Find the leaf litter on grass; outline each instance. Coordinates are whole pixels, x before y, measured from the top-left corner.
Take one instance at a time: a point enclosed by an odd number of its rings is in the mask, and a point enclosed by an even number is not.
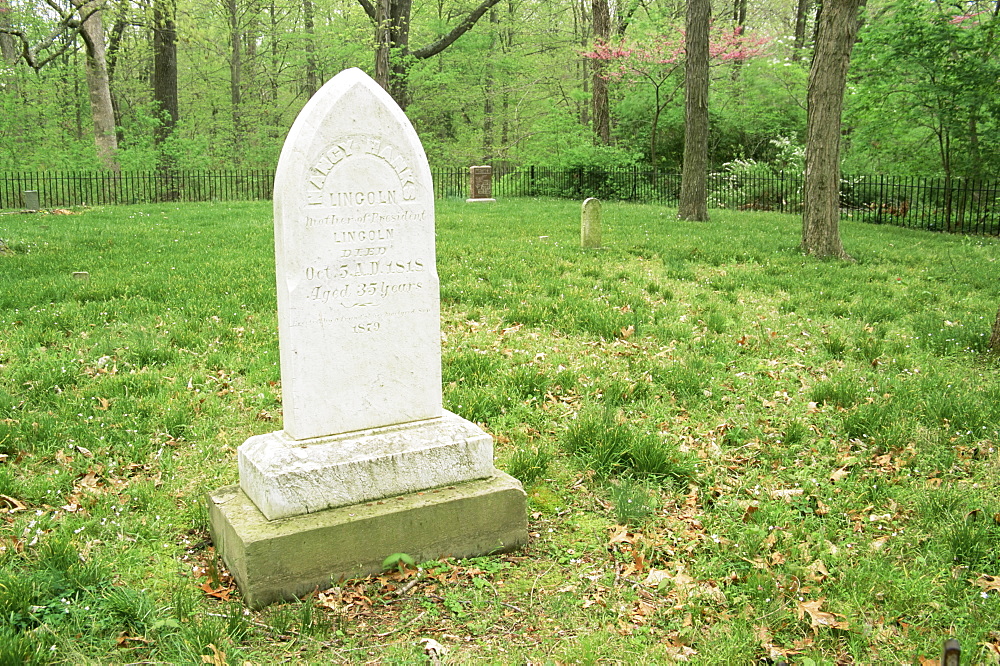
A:
[[[793,219],[718,212],[718,225],[665,224],[654,208],[608,205],[616,229],[599,261],[575,251],[571,204],[543,200],[506,203],[455,224],[460,207],[442,203],[438,224],[445,364],[468,363],[445,393],[475,400],[476,418],[494,437],[500,467],[520,449],[536,455],[516,459],[530,483],[531,542],[518,556],[423,565],[423,570],[345,581],[304,601],[253,614],[230,633],[204,622],[240,599],[221,567],[212,575],[203,515],[190,502],[205,489],[232,482],[234,447],[253,433],[280,427],[280,381],[271,359],[274,321],[266,225],[248,231],[244,219],[266,216],[265,206],[244,205],[232,220],[212,206],[214,224],[241,243],[233,252],[214,242],[204,256],[169,254],[175,232],[199,207],[172,207],[170,229],[129,227],[120,211],[92,211],[71,220],[116,237],[116,246],[101,249],[108,267],[148,261],[142,274],[181,276],[170,294],[125,273],[107,278],[123,288],[80,295],[57,285],[18,291],[0,319],[11,324],[1,346],[0,466],[0,567],[30,577],[47,541],[67,535],[86,559],[114,563],[116,585],[151,591],[162,608],[175,605],[163,588],[179,566],[196,601],[181,604],[174,636],[127,633],[126,645],[161,661],[196,661],[202,657],[262,663],[291,659],[492,661],[747,661],[799,657],[819,662],[860,663],[926,659],[947,635],[960,636],[973,658],[994,659],[1000,643],[987,629],[998,608],[996,543],[997,367],[957,347],[976,342],[970,332],[998,298],[990,272],[994,242],[969,255],[958,238],[844,224],[856,254],[871,260],[844,268],[805,260],[797,253]],[[566,428],[596,409],[606,409],[627,434],[676,449],[694,461],[690,477],[669,483],[632,477],[624,465],[601,479],[558,445]],[[50,234],[61,242],[4,259],[44,277],[50,261],[90,256],[53,217]],[[948,253],[964,280],[941,280],[927,263],[927,242]],[[216,274],[241,275],[240,288],[260,299],[210,292]],[[616,512],[616,502],[645,495],[643,511]],[[90,623],[112,643],[122,628]],[[83,659],[117,661],[96,646]],[[747,252],[732,253],[732,237],[739,237]],[[170,519],[153,522],[150,503]],[[321,620],[298,618],[313,606]],[[197,657],[176,646],[196,643]]]

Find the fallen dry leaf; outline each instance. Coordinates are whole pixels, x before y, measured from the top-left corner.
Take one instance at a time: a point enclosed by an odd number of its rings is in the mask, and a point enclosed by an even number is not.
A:
[[[131,636],[126,632],[122,632],[116,640],[117,647],[127,647],[130,642],[136,642],[146,644],[151,644],[153,641],[140,636]]]
[[[829,578],[830,574],[822,560],[817,560],[806,568],[806,579],[813,582],[822,582]]]
[[[202,663],[209,664],[213,666],[227,666],[226,654],[218,649],[214,644],[209,644],[205,647],[213,652],[211,655],[202,655]]]
[[[691,657],[698,654],[696,650],[688,646],[680,645],[673,645],[665,647],[666,654],[674,661],[681,662],[689,662]]]
[[[806,602],[798,602],[797,607],[798,618],[802,620],[807,613],[810,617],[811,625],[814,630],[820,627],[826,627],[844,630],[848,629],[848,623],[837,619],[837,616],[843,617],[845,616],[827,612],[820,609],[822,605],[825,601],[825,597],[814,601]]]
[[[1000,592],[1000,578],[985,574],[983,574],[977,579],[969,581],[974,585],[988,591],[992,590]]]
[[[430,660],[431,664],[437,665],[441,663],[441,658],[447,654],[448,650],[440,643],[434,639],[430,638],[421,638],[418,642],[423,643],[424,652]]]
[[[672,580],[672,575],[667,571],[663,570],[651,569],[643,583],[645,585],[658,588],[665,581]]]
[[[833,471],[830,475],[830,480],[832,483],[836,483],[841,480],[848,476],[850,473],[849,464],[844,466]]]
[[[27,506],[16,498],[6,495],[0,495],[0,513],[12,513],[27,510]]]
[[[233,591],[231,587],[219,587],[217,588],[212,585],[210,581],[207,581],[197,587],[205,592],[209,596],[224,601],[229,601],[232,591]]]

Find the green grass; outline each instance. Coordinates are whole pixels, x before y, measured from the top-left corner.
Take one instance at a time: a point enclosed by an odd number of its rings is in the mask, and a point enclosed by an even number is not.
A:
[[[436,563],[356,581],[294,603],[245,614],[208,541],[204,492],[237,481],[235,450],[249,436],[281,428],[271,220],[268,204],[159,205],[85,210],[73,215],[0,216],[0,236],[11,250],[0,261],[0,663],[202,663],[202,656],[231,663],[301,661],[411,662],[426,659],[420,639],[433,638],[448,648],[448,663],[587,662],[661,663],[684,653],[704,663],[756,663],[769,658],[803,662],[911,663],[938,656],[943,638],[958,637],[971,664],[994,660],[1000,592],[988,577],[1000,575],[1000,369],[984,350],[1000,295],[998,241],[843,223],[843,241],[857,263],[820,262],[799,253],[799,220],[788,216],[714,211],[712,223],[678,222],[671,208],[605,203],[602,251],[580,251],[578,203],[525,199],[473,207],[457,200],[440,202],[437,223],[442,309],[445,407],[484,425],[496,438],[497,465],[521,479],[529,493],[531,544],[516,555]],[[413,574],[421,577],[402,597],[393,590]]]

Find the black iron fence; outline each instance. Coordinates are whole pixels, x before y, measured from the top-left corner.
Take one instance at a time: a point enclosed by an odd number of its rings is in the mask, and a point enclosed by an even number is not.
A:
[[[274,173],[270,170],[229,170],[225,171],[171,170],[122,172],[102,171],[71,171],[7,172],[0,173],[0,209],[15,209],[24,206],[23,195],[25,191],[37,191],[40,206],[44,209],[83,205],[105,205],[168,202],[184,202],[266,200],[272,198]]]
[[[0,173],[0,209],[22,209],[25,191],[37,192],[39,205],[45,209],[82,205],[104,205],[133,203],[266,200],[273,196],[273,171],[263,170],[196,171],[178,170],[153,172],[63,171]],[[1000,235],[1000,181],[945,178],[870,176],[843,176],[841,183],[842,215],[863,221],[930,230]],[[553,169],[538,167],[495,167],[493,177],[493,196],[499,198],[545,196],[581,199],[588,197],[671,205],[678,201],[681,178],[679,173],[641,168],[600,168]],[[802,208],[803,180],[801,174],[720,172],[709,175],[709,207],[799,213]],[[436,198],[466,198],[469,194],[469,172],[467,168],[437,168],[432,170]]]

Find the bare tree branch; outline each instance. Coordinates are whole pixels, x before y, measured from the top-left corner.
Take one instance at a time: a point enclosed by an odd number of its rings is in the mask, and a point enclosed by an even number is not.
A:
[[[67,52],[77,48],[76,38],[80,32],[82,24],[101,8],[102,2],[92,2],[84,7],[73,6],[63,7],[53,0],[46,0],[46,4],[53,8],[59,15],[56,25],[48,35],[33,45],[23,30],[7,27],[0,27],[0,34],[10,35],[20,43],[20,57],[37,72],[50,62]],[[61,37],[63,42],[53,49],[52,48]]]
[[[377,20],[376,15],[376,9],[374,5],[368,0],[357,0],[362,7],[366,13],[373,22]]]
[[[500,0],[484,0],[479,6],[468,15],[448,33],[436,42],[411,52],[412,56],[419,59],[431,57],[439,53],[456,41],[461,36],[470,30],[483,15],[491,8],[500,2]],[[362,3],[367,0],[358,0]]]

